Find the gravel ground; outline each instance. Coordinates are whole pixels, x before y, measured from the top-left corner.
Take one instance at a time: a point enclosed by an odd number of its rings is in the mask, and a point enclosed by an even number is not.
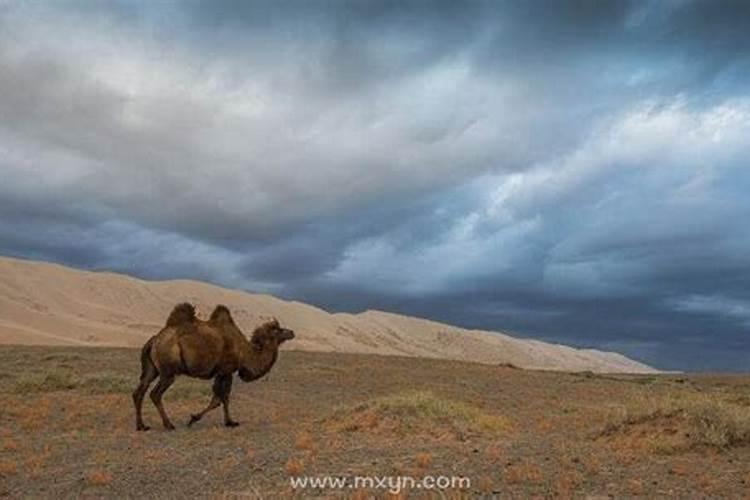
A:
[[[391,494],[387,488],[292,488],[289,477],[321,476],[386,478],[465,477],[472,484],[443,490],[438,497],[458,497],[494,494],[507,497],[746,497],[750,492],[750,449],[743,433],[750,424],[750,376],[677,375],[613,376],[544,372],[449,361],[326,353],[283,352],[267,379],[247,384],[235,380],[231,410],[240,427],[223,428],[220,409],[188,429],[189,414],[203,407],[210,398],[210,382],[181,378],[165,396],[165,407],[178,428],[170,433],[162,429],[156,412],[147,398],[144,415],[153,430],[136,433],[130,394],[139,374],[138,351],[130,349],[27,347],[0,347],[0,497],[159,497],[262,498],[295,497],[434,497],[437,493],[423,484]],[[700,413],[708,428],[733,431],[725,441],[702,442],[688,412],[649,411],[645,401],[692,401],[696,398],[719,404],[725,413]],[[642,418],[632,413],[641,404]],[[715,433],[705,439],[724,439]]]

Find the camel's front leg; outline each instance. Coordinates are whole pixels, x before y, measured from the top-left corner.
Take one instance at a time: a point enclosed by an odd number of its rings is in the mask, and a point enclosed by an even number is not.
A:
[[[200,412],[196,414],[192,414],[190,419],[187,425],[189,427],[196,422],[202,419],[205,414],[214,409],[218,407],[221,403],[221,402],[218,396],[214,395],[206,408]]]
[[[169,430],[174,430],[175,428],[169,419],[164,409],[162,402],[162,397],[165,391],[172,385],[175,380],[175,376],[173,375],[166,376],[162,374],[157,384],[151,392],[150,396],[158,411],[162,419],[164,427]]]
[[[238,422],[231,419],[229,411],[229,398],[231,391],[233,379],[232,373],[225,377],[227,378],[223,378],[221,383],[219,396],[223,405],[224,417],[225,425],[228,427],[235,427],[239,425]]]
[[[206,408],[197,414],[192,414],[188,426],[202,419],[205,414],[219,406],[224,400],[223,396],[226,391],[227,380],[227,376],[220,376],[215,377],[213,387],[213,396],[210,402]],[[225,405],[225,424],[227,421],[227,411]],[[231,375],[229,375],[229,385],[231,390]]]

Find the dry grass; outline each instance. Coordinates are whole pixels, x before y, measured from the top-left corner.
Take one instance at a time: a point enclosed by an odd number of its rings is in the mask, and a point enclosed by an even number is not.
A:
[[[411,391],[376,398],[359,404],[353,407],[340,409],[325,421],[336,430],[349,432],[366,431],[378,432],[383,431],[402,436],[425,433],[442,437],[446,435],[462,438],[469,434],[479,434],[496,435],[506,433],[512,429],[511,421],[504,416],[488,413],[470,404],[439,396],[429,391]]]
[[[34,453],[27,457],[24,463],[26,469],[32,477],[38,477],[42,472],[43,467],[46,464],[52,453],[49,445],[45,445],[42,451],[37,453]]]
[[[491,443],[493,444],[488,445],[485,451],[485,455],[486,459],[489,463],[493,463],[493,464],[498,462],[502,459],[503,455],[503,451],[501,447],[495,443]]]
[[[51,411],[51,403],[49,397],[45,396],[33,402],[25,401],[7,409],[8,413],[12,416],[24,431],[29,432],[37,431],[44,426],[48,419]]]
[[[303,431],[296,434],[294,445],[296,449],[301,450],[305,450],[309,451],[314,449],[314,443],[312,437],[309,432]]]
[[[575,470],[566,470],[559,474],[554,483],[555,498],[574,498],[574,493],[579,486],[584,480],[584,475]]]
[[[3,442],[2,449],[5,451],[14,451],[18,449],[18,443],[12,439],[7,438]]]
[[[415,460],[417,467],[421,468],[425,468],[429,466],[432,462],[432,454],[425,452],[416,454]]]
[[[11,391],[17,394],[24,394],[40,392],[48,392],[61,391],[75,389],[79,384],[78,379],[71,373],[67,371],[49,371],[45,372],[35,373],[17,381]]]
[[[46,366],[41,370],[14,380],[6,391],[12,394],[28,394],[78,390],[87,394],[130,394],[137,384],[137,375],[133,374],[129,376],[117,373],[101,372],[94,374],[85,374],[77,373],[68,368],[60,366]],[[185,378],[180,378],[165,396],[166,400],[175,400],[190,399],[210,395],[210,385],[203,381]]]
[[[62,391],[81,389],[89,393],[127,393],[132,391],[135,384],[131,378],[111,373],[101,373],[94,376],[83,376],[63,367],[52,366],[17,380],[12,387],[10,392],[18,394],[38,393]]]
[[[251,448],[244,448],[243,453],[244,451],[244,457],[248,462],[252,463],[255,461],[256,457],[257,454],[255,450]]]
[[[5,460],[0,461],[0,476],[5,476],[9,475],[16,474],[18,468],[16,462]]]
[[[110,484],[112,482],[113,478],[112,474],[108,471],[99,469],[91,472],[87,475],[87,479],[89,484],[96,486],[102,486]]]
[[[750,376],[685,375],[685,383],[676,382],[674,376],[657,376],[649,384],[630,376],[585,376],[509,369],[432,360],[285,351],[269,379],[233,388],[232,413],[243,424],[237,429],[224,428],[219,408],[200,426],[185,428],[190,414],[204,407],[210,396],[210,382],[180,378],[166,395],[166,408],[178,428],[176,432],[165,432],[149,399],[144,406],[146,422],[153,427],[148,433],[135,433],[130,393],[140,371],[138,350],[6,347],[0,350],[0,366],[8,374],[0,380],[0,498],[93,496],[126,497],[145,491],[154,496],[193,496],[231,498],[276,498],[305,496],[304,492],[290,490],[289,475],[459,476],[471,477],[471,489],[442,490],[439,498],[471,498],[483,494],[510,498],[661,497],[734,498],[750,485],[750,441],[745,442],[746,410],[750,411]],[[307,495],[332,498],[355,491],[307,490]],[[174,391],[198,395],[199,399],[171,403]],[[355,493],[362,498],[385,498],[385,492],[371,489]],[[407,498],[438,498],[424,491],[408,490]],[[21,380],[35,387],[31,393],[14,392]],[[596,440],[591,437],[609,423],[608,433]],[[673,451],[655,457],[654,449]]]
[[[634,442],[639,443],[655,451],[670,453],[701,447],[712,447],[721,449],[750,444],[750,407],[732,402],[719,393],[707,394],[691,392],[673,394],[656,396],[644,394],[634,398],[616,411],[602,433],[603,436],[616,437],[630,436],[636,438]]]
[[[292,457],[287,460],[285,466],[285,470],[289,475],[294,476],[301,474],[304,470],[304,461],[293,457]]]
[[[483,475],[478,478],[477,485],[479,491],[488,496],[493,491],[494,487],[494,482],[491,476]]]
[[[505,481],[512,484],[521,483],[536,483],[542,481],[543,475],[541,468],[536,464],[524,462],[525,463],[513,464],[506,468],[503,473],[503,477]]]
[[[642,496],[644,492],[644,484],[642,480],[638,479],[629,479],[626,483],[626,489],[629,494],[633,496]]]

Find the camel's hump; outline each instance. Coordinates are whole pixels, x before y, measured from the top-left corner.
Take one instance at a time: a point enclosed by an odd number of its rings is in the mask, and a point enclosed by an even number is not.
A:
[[[192,304],[186,303],[182,303],[175,306],[167,319],[166,326],[170,327],[174,327],[194,322],[196,318],[195,308]]]
[[[234,323],[233,319],[229,310],[226,306],[222,305],[217,305],[210,317],[210,321],[214,323]]]

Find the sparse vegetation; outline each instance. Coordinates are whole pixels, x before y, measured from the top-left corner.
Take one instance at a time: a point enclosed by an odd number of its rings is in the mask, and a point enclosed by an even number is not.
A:
[[[0,463],[0,477],[9,475],[16,474],[17,470],[17,466],[15,462],[7,460],[2,460]]]
[[[21,394],[40,392],[48,392],[61,391],[74,389],[80,384],[77,379],[70,371],[45,371],[47,372],[35,373],[16,381],[12,391]]]
[[[211,391],[205,382],[195,379],[181,378],[176,381],[172,389],[165,395],[165,399],[170,400],[188,400],[204,398],[209,398]]]
[[[340,430],[352,432],[357,431],[387,431],[400,435],[425,433],[443,437],[447,433],[462,439],[469,433],[485,433],[493,435],[508,432],[512,427],[510,420],[502,415],[488,413],[470,404],[437,395],[430,391],[408,391],[400,393],[376,398],[349,408],[339,408],[327,422]]]
[[[295,448],[299,450],[306,450],[310,451],[314,448],[314,444],[311,436],[309,432],[304,431],[297,434],[295,438]]]
[[[89,473],[87,477],[89,484],[96,486],[103,486],[112,483],[113,477],[111,473],[105,470],[96,470]]]
[[[105,372],[92,375],[81,375],[67,368],[49,366],[41,371],[17,377],[9,388],[9,392],[17,394],[43,393],[63,391],[79,390],[88,394],[128,394],[132,391],[133,381],[133,376]],[[198,397],[210,395],[210,388],[196,380],[183,379],[179,381],[169,395],[169,399],[192,399]]]
[[[541,469],[538,465],[531,463],[520,463],[518,464],[512,464],[505,468],[504,473],[504,479],[509,483],[524,483],[529,482],[533,483],[540,482],[543,478],[543,473]]]
[[[301,474],[304,470],[304,463],[301,459],[293,458],[293,457],[288,459],[285,465],[285,469],[288,474],[293,476]]]
[[[50,446],[45,446],[43,450],[39,453],[35,453],[31,455],[25,460],[24,465],[26,469],[31,477],[37,477],[40,475],[43,468],[45,464],[51,455]]]
[[[14,451],[18,449],[18,446],[17,442],[12,439],[5,439],[2,445],[2,449],[6,451]]]
[[[275,498],[289,496],[289,475],[394,476],[459,475],[471,477],[471,489],[441,491],[445,498],[471,498],[482,494],[516,498],[653,497],[735,497],[750,485],[750,442],[747,438],[750,378],[746,376],[679,375],[655,375],[647,377],[565,374],[436,360],[327,353],[285,352],[269,380],[248,386],[238,385],[232,405],[243,416],[241,428],[226,431],[219,415],[187,430],[192,409],[210,400],[210,390],[205,381],[180,377],[169,393],[178,430],[170,434],[157,429],[146,435],[132,430],[131,392],[140,359],[136,350],[76,348],[0,347],[0,364],[9,376],[0,378],[0,497],[98,496],[127,497],[146,491],[153,497],[206,496],[227,492],[227,498]],[[363,488],[350,491],[363,498],[386,497],[382,490]],[[297,495],[337,496],[338,492],[323,488]],[[158,413],[150,404],[145,410],[152,420]],[[421,497],[412,490],[399,493],[406,498]]]
[[[635,432],[639,438],[656,451],[670,453],[702,446],[707,446],[721,449],[750,444],[750,408],[727,399],[720,393],[706,394],[691,392],[680,392],[666,395],[657,395],[641,394],[633,398],[617,411],[603,431],[603,435],[608,436],[624,435]]]
[[[89,393],[112,394],[127,393],[131,390],[132,380],[125,376],[108,373],[92,376],[87,377],[80,381],[79,387]]]
[[[432,454],[425,452],[416,454],[415,460],[417,467],[424,468],[428,467],[432,462]]]

